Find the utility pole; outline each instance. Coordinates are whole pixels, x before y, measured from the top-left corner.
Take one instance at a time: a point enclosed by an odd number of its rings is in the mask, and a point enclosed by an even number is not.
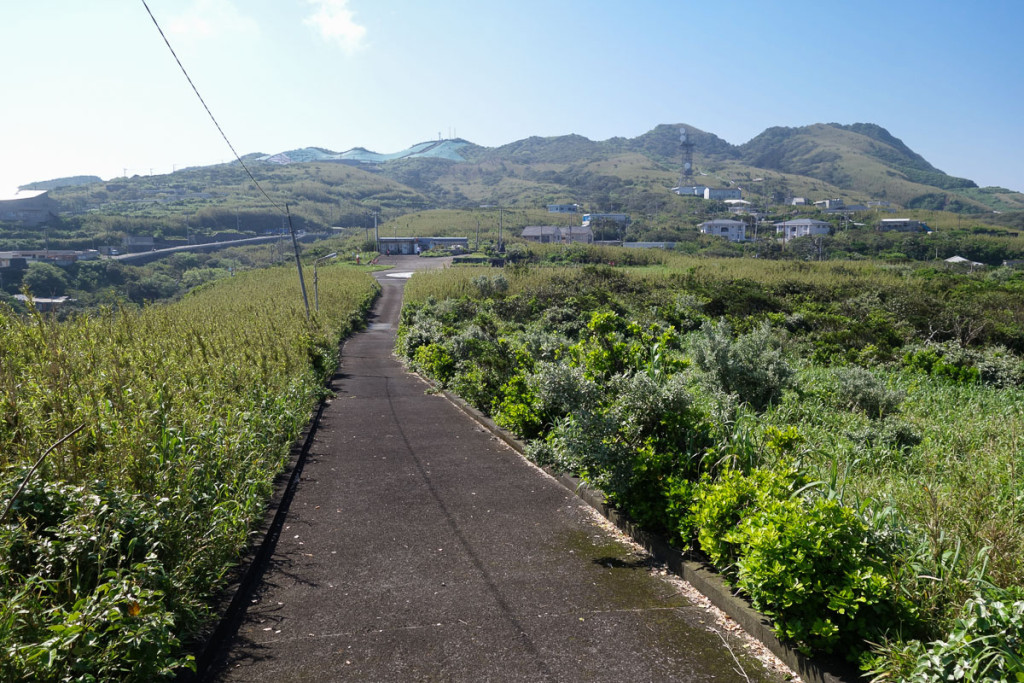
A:
[[[379,235],[377,218],[379,214],[375,211],[373,213],[374,225],[376,249],[379,253],[380,250]]]
[[[497,246],[498,253],[504,253],[503,242],[503,207],[499,205],[485,204],[480,206],[480,208],[499,208],[499,236]]]
[[[302,265],[300,257],[296,234],[293,226],[288,204],[286,202],[285,207],[289,231],[291,235],[292,239],[296,262],[300,283],[301,291],[305,307],[306,317],[308,321],[310,317],[310,310],[306,288],[302,270]]]

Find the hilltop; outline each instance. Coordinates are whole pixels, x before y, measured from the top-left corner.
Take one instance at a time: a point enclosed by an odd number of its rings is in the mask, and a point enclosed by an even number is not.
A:
[[[261,162],[282,164],[321,161],[333,161],[359,163],[381,163],[401,159],[424,158],[465,161],[458,151],[470,143],[458,139],[419,143],[399,152],[388,154],[381,154],[358,147],[339,153],[320,148],[309,147],[271,155],[257,155],[255,159]]]

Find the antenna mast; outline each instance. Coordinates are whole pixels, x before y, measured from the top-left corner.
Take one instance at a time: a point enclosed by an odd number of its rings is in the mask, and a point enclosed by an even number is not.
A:
[[[680,142],[682,162],[682,167],[679,186],[681,188],[689,184],[692,178],[693,170],[692,166],[694,143],[690,141],[688,133],[684,125],[679,128],[680,136]]]

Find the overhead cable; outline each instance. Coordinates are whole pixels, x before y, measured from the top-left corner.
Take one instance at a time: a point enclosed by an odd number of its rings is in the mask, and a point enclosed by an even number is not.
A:
[[[185,77],[215,126],[241,166],[257,188],[275,208],[287,214],[287,207],[282,207],[270,197],[258,182],[242,160],[195,85],[186,69],[177,55],[160,25],[147,4],[146,0],[141,0],[143,5]]]

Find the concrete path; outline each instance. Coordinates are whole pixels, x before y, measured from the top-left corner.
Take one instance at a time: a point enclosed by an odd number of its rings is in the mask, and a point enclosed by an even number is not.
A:
[[[707,629],[709,615],[682,596],[674,585],[651,571],[648,559],[603,526],[575,496],[530,464],[403,368],[391,354],[404,280],[379,274],[384,289],[369,328],[347,342],[334,387],[338,393],[324,413],[269,569],[213,679],[226,681],[745,681],[719,635]],[[734,645],[750,680],[768,680],[772,677]],[[413,265],[434,265],[427,259],[412,259]],[[400,270],[409,262],[393,258]]]

